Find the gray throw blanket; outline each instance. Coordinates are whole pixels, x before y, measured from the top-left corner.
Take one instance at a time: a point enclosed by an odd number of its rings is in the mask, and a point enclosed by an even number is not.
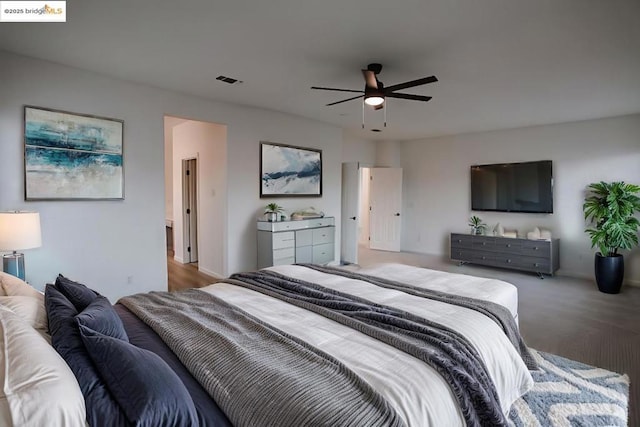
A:
[[[467,426],[507,426],[507,421],[501,409],[497,392],[484,364],[474,347],[458,332],[437,323],[392,307],[372,303],[366,300],[312,283],[289,277],[267,270],[235,274],[225,281],[277,298],[294,305],[313,311],[333,320],[353,328],[401,350],[423,361],[436,370],[449,385],[458,403]]]
[[[309,264],[298,264],[325,273],[326,273],[364,281],[383,287],[397,290],[414,295],[471,309],[479,312],[490,318],[502,328],[508,338],[520,355],[528,369],[533,370],[538,369],[538,365],[519,332],[518,328],[513,317],[507,308],[499,304],[493,302],[441,292],[386,279],[357,273],[338,268]]]
[[[405,426],[404,422],[385,400],[364,381],[335,358],[269,325],[214,296],[196,289],[175,293],[155,292],[124,297],[119,301],[153,329],[166,343],[218,404],[235,426],[270,426],[277,427],[296,426]]]

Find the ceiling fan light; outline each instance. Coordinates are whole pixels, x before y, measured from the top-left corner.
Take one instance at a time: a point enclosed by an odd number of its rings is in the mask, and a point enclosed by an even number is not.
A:
[[[376,106],[378,106],[384,103],[384,98],[380,96],[376,95],[371,95],[373,96],[367,96],[364,101],[367,105]]]

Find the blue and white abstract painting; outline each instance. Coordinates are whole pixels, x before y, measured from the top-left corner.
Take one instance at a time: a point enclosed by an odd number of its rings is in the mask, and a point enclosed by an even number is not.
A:
[[[261,147],[261,197],[288,196],[322,196],[322,171],[321,152],[322,151],[262,142]]]
[[[33,107],[25,107],[25,191],[27,200],[60,199],[124,199],[123,154],[123,121],[96,117]]]

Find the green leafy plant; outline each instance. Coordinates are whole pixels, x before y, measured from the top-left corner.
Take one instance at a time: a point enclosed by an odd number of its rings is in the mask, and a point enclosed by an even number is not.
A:
[[[276,203],[270,203],[266,205],[264,214],[273,213],[280,213],[284,211],[284,209]]]
[[[585,232],[590,235],[592,247],[598,247],[601,255],[606,257],[617,254],[618,249],[631,249],[638,245],[638,230],[640,223],[635,214],[640,211],[640,199],[637,195],[640,191],[640,186],[621,182],[601,182],[588,185],[588,194],[583,205],[584,217],[592,227],[586,229]]]
[[[486,230],[487,226],[486,224],[482,222],[481,218],[478,217],[474,215],[470,217],[468,225],[472,228],[472,232],[475,234],[480,234],[484,232]]]

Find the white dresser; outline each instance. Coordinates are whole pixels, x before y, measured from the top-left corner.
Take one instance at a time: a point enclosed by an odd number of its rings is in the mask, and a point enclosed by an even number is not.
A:
[[[334,260],[335,220],[332,216],[323,218],[291,221],[271,222],[257,221],[258,233],[258,269],[276,265],[299,263],[305,263],[326,264]]]

